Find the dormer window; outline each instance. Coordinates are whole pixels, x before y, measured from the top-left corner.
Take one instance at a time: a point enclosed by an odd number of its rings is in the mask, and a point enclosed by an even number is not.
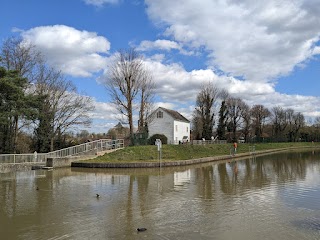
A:
[[[163,118],[163,112],[162,111],[158,111],[157,114],[157,118]]]

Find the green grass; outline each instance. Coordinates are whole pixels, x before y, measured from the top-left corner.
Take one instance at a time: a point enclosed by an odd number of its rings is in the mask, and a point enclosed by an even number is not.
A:
[[[230,149],[232,148],[232,144],[213,144],[209,145],[162,145],[162,161],[172,161],[192,159],[207,157],[226,155],[230,154]],[[153,145],[148,146],[137,146],[127,147],[123,149],[101,156],[91,160],[87,160],[86,162],[119,162],[123,163],[132,162],[151,162],[158,161],[158,155],[157,146]],[[320,147],[320,144],[314,143],[316,144],[300,142],[302,143],[266,143],[254,144],[256,151],[265,150],[294,147]],[[238,144],[237,153],[242,153],[249,152],[249,146],[253,146],[253,144]]]

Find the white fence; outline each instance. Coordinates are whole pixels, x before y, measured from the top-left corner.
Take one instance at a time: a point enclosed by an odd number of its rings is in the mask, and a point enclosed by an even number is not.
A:
[[[45,162],[48,157],[58,158],[83,154],[94,152],[100,152],[109,150],[122,148],[124,147],[124,143],[123,139],[114,140],[106,139],[101,139],[99,140],[93,141],[63,149],[47,153],[43,153],[23,154],[0,154],[0,163],[14,163],[37,162]]]

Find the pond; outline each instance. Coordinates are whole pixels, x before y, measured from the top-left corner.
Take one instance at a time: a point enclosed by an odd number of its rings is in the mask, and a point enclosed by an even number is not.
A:
[[[320,151],[303,151],[301,152],[287,152],[244,159],[210,163],[185,167],[153,169],[95,169],[67,168],[50,171],[41,170],[0,174],[0,233],[1,239],[108,239],[241,239],[249,240],[256,239],[300,239],[320,239]],[[138,232],[136,228],[146,228],[146,231]]]

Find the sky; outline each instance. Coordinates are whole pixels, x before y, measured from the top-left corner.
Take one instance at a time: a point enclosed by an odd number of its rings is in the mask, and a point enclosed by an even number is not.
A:
[[[202,85],[210,81],[220,88],[224,88],[234,97],[240,97],[251,106],[261,104],[270,109],[276,106],[293,109],[303,114],[310,124],[320,113],[320,0],[270,0],[266,1],[244,0],[90,0],[2,0],[0,19],[0,44],[9,37],[18,36],[36,46],[52,67],[63,72],[76,86],[81,94],[92,97],[96,108],[90,115],[94,123],[87,131],[99,133],[106,132],[118,122],[119,116],[112,105],[104,84],[108,63],[118,50],[134,47],[142,55],[146,66],[152,73],[156,86],[156,105],[179,111],[190,120],[194,109],[196,96]]]

